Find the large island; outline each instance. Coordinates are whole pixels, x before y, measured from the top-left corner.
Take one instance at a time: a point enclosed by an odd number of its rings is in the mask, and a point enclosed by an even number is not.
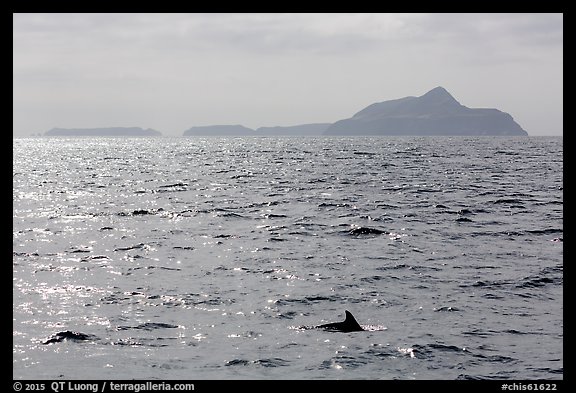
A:
[[[511,136],[528,136],[527,132],[520,127],[509,114],[496,109],[488,108],[469,108],[461,104],[447,91],[441,87],[437,87],[419,97],[411,96],[372,104],[349,118],[335,122],[325,130],[324,135],[338,135],[355,136],[367,135],[412,136],[471,136],[488,135]]]

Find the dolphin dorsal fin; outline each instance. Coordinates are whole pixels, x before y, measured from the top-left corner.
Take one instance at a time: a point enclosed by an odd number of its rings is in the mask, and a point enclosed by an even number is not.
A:
[[[345,313],[346,317],[344,323],[348,326],[354,327],[360,329],[358,330],[363,330],[352,314],[347,310],[345,310]]]

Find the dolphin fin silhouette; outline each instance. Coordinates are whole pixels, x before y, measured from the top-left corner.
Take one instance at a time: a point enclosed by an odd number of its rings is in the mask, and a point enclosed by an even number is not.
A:
[[[358,323],[352,314],[347,310],[345,312],[346,317],[343,322],[339,322],[320,325],[315,327],[328,330],[342,332],[347,332],[362,331],[364,330]]]

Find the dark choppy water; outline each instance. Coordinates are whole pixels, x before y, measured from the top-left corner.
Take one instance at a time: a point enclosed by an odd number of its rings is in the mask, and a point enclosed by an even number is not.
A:
[[[13,377],[28,379],[276,379],[563,379],[563,138],[482,138],[293,138],[13,139]],[[343,333],[295,328],[342,320],[347,308],[370,331]]]

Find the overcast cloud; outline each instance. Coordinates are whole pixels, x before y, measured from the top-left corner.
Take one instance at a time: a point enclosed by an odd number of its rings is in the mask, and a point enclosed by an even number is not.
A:
[[[509,113],[531,135],[563,135],[563,14],[13,14],[13,136],[27,136],[56,127],[138,126],[157,129],[165,135],[179,135],[192,125],[241,124],[250,128],[334,121],[349,117],[371,103],[408,96],[418,96],[437,86],[443,86],[461,103],[470,107],[493,107]]]

